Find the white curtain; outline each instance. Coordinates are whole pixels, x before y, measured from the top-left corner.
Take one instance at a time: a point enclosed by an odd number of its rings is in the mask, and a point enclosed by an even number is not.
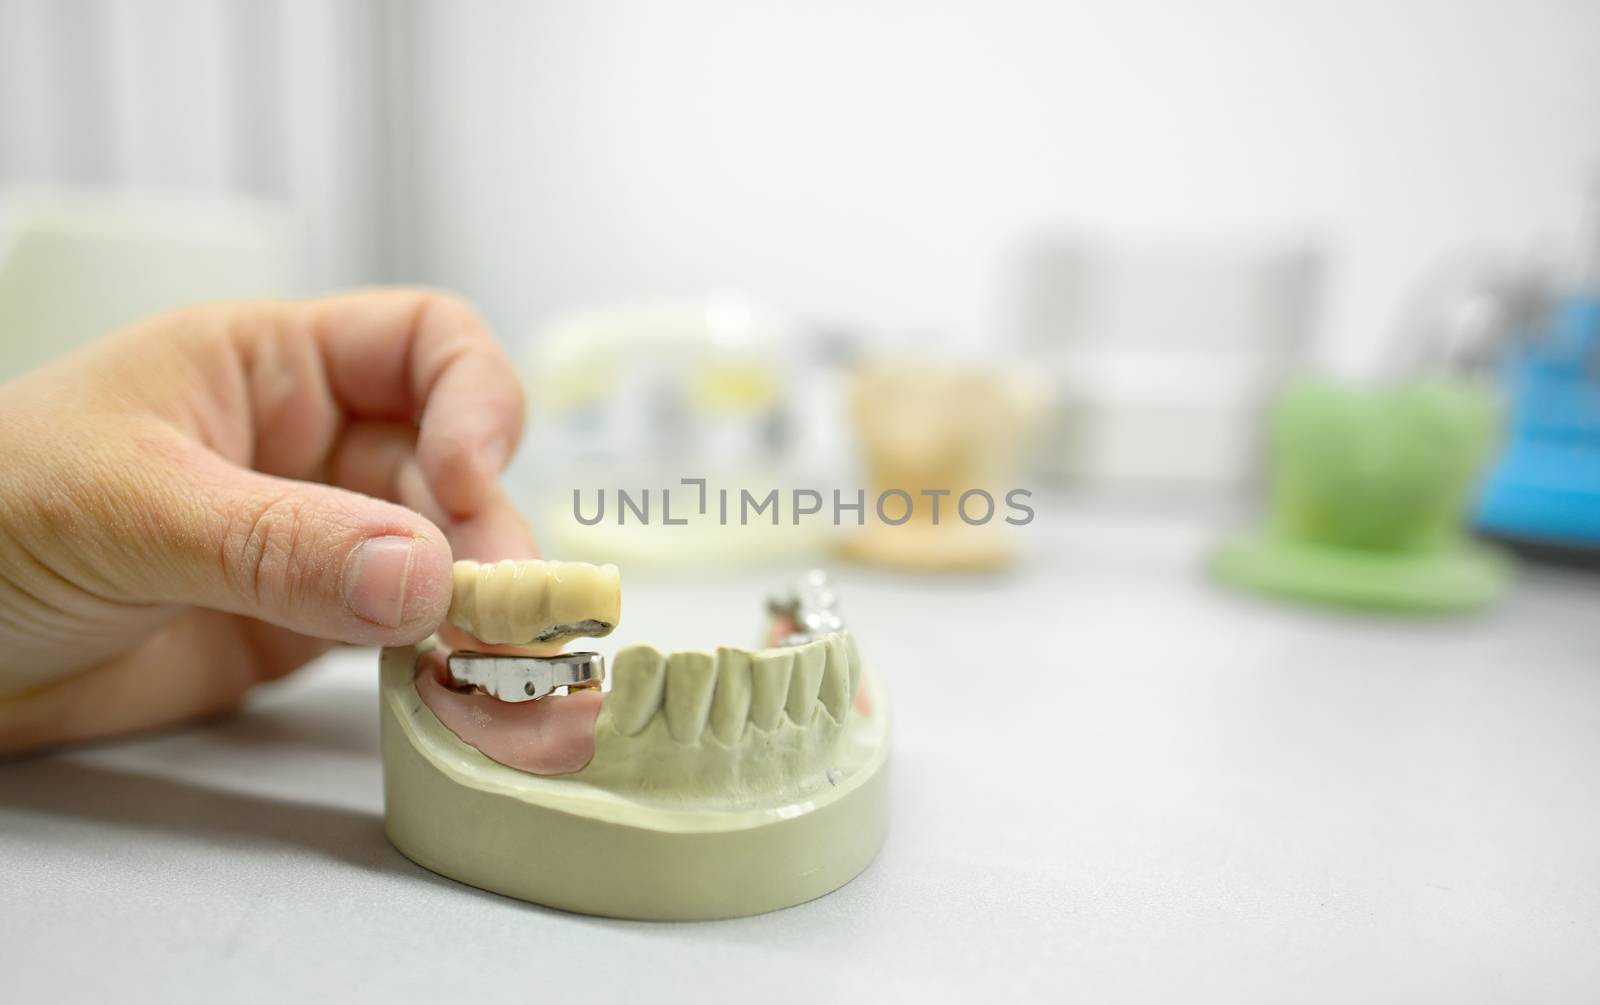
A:
[[[247,196],[285,206],[292,221],[300,287],[310,290],[409,276],[413,271],[407,194],[398,190],[407,177],[406,68],[398,63],[409,51],[411,5],[377,0],[257,0],[241,3],[187,0],[0,0],[0,188],[44,184]]]
[[[1534,238],[1574,230],[1585,181],[1600,158],[1600,4],[1549,0],[1405,3],[1091,0],[883,0],[877,3],[748,4],[733,0],[474,0],[0,0],[0,187],[38,180],[235,193],[279,201],[292,210],[301,283],[310,290],[377,280],[424,281],[460,289],[510,338],[571,307],[734,288],[806,314],[968,347],[1001,345],[1018,243],[1041,224],[1145,235],[1308,234],[1326,243],[1333,265],[1317,323],[1326,361],[1359,370],[1383,356],[1399,303],[1433,265],[1467,248],[1514,252]]]

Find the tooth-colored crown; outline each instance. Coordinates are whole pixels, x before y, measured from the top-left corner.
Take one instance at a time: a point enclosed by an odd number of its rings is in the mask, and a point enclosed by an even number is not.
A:
[[[620,576],[616,565],[594,566],[586,563],[527,560],[482,564],[466,560],[454,563],[452,598],[447,620],[484,643],[520,645],[561,640],[574,636],[607,636],[620,620]]]

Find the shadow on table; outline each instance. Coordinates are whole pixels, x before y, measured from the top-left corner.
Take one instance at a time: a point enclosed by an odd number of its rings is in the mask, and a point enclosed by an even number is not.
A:
[[[410,862],[388,843],[379,814],[217,789],[187,781],[62,760],[46,758],[0,765],[0,809],[15,810],[118,830],[134,830],[207,846],[255,854],[298,856],[328,859],[370,872],[443,888],[500,908],[558,916],[594,926],[652,926],[646,923],[590,918],[508,898],[444,878]]]
[[[70,751],[0,762],[0,808],[48,819],[33,822],[34,835],[58,828],[67,833],[74,823],[109,832],[139,832],[173,840],[174,863],[181,858],[183,842],[249,854],[329,860],[372,873],[450,890],[495,908],[544,914],[598,929],[626,929],[671,938],[678,925],[589,917],[516,900],[446,879],[413,863],[388,844],[381,814],[223,788],[179,778],[77,760]],[[131,743],[142,747],[141,757],[160,767],[231,753],[296,749],[337,757],[378,758],[378,735],[371,691],[354,688],[319,692],[303,700],[259,705],[205,722],[75,749],[84,751]],[[753,918],[688,926],[702,931],[752,923]]]
[[[247,750],[258,749],[265,753],[293,749],[376,760],[380,755],[376,689],[341,688],[320,690],[292,703],[258,704],[232,715],[218,718],[202,729],[205,742]]]
[[[372,871],[433,877],[407,861],[387,843],[378,814],[216,789],[189,782],[62,760],[46,759],[0,766],[0,807],[115,827],[161,834],[216,847],[319,855]]]

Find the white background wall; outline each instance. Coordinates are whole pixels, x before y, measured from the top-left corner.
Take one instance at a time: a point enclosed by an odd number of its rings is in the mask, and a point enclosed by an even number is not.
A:
[[[389,17],[377,0],[239,0],[0,0],[0,185],[69,184],[238,194],[286,204],[294,211],[303,281],[310,289],[374,281],[394,268],[387,255],[390,183],[385,167]]]
[[[1471,245],[1515,249],[1573,227],[1587,177],[1600,168],[1600,3],[1590,2],[1042,2],[741,3],[706,0],[527,3],[262,3],[0,0],[0,182],[43,178],[225,188],[288,200],[301,218],[308,285],[393,278],[439,282],[475,296],[510,335],[569,305],[738,285],[813,317],[924,331],[967,348],[1007,336],[1009,262],[1024,234],[1050,222],[1151,236],[1309,233],[1325,239],[1334,265],[1320,329],[1325,359],[1356,369],[1376,358],[1400,296],[1439,258]]]

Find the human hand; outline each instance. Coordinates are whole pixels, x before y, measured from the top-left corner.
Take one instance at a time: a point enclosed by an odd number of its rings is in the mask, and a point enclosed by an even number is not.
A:
[[[101,737],[180,722],[232,708],[253,685],[287,674],[338,641],[378,646],[414,642],[440,626],[450,603],[452,550],[460,557],[532,557],[533,537],[495,482],[520,438],[524,404],[512,366],[473,310],[458,299],[427,291],[381,290],[307,301],[224,303],[155,317],[0,387],[0,752]]]

